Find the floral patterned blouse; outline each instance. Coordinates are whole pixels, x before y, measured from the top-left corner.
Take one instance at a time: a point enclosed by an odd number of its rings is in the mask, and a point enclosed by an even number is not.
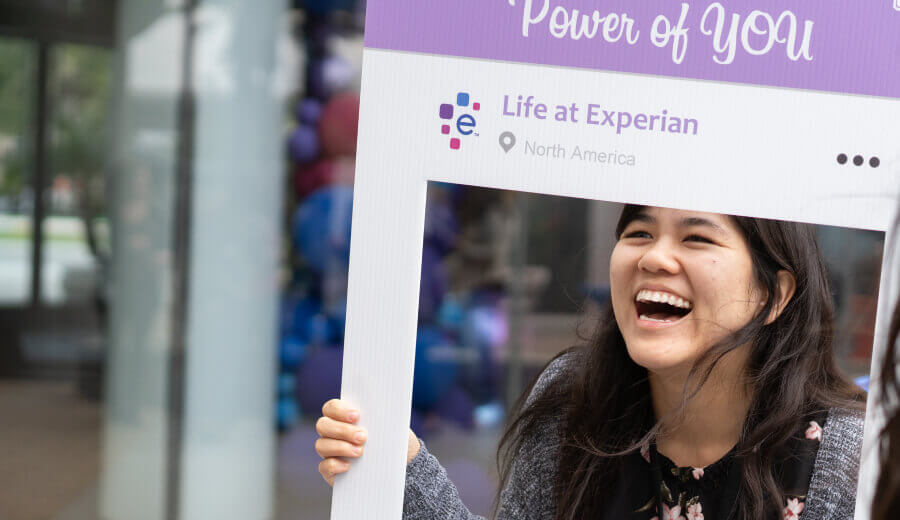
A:
[[[613,500],[604,518],[620,518],[632,520],[726,520],[733,517],[740,480],[740,461],[731,451],[721,459],[704,468],[679,467],[657,451],[655,444],[643,448],[640,454],[630,455],[623,467],[619,483],[622,493],[612,493]],[[798,520],[803,510],[827,413],[823,412],[812,417],[785,446],[783,454],[775,463],[774,473],[785,495],[785,504],[780,516],[771,516],[769,520]]]

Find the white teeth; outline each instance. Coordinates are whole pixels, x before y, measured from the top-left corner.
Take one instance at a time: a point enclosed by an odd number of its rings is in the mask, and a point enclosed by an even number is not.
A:
[[[673,306],[685,309],[692,309],[692,303],[678,296],[665,292],[645,290],[640,290],[635,299],[638,302],[658,302],[666,303]]]
[[[672,321],[673,320],[666,320],[650,318],[649,316],[645,315],[640,315],[639,319],[655,322],[664,323],[668,323]]]

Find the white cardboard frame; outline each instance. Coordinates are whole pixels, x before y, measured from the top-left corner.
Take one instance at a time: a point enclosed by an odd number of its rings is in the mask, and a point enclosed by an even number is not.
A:
[[[361,409],[361,425],[370,431],[365,455],[335,483],[331,520],[401,518],[412,386],[426,187],[429,180],[582,198],[653,205],[885,231],[890,227],[897,202],[900,138],[895,127],[900,115],[899,100],[692,80],[366,49],[364,53],[358,156],[353,217],[346,333],[341,397]],[[699,136],[623,131],[586,125],[505,117],[501,112],[504,95],[530,95],[549,105],[599,103],[607,109],[688,114],[700,122]],[[630,152],[636,155],[635,167],[611,166],[524,155],[524,141]],[[483,106],[475,116],[478,135],[464,136],[460,150],[450,150],[447,136],[440,134],[439,103],[453,102],[458,91],[466,91]],[[861,472],[857,519],[866,520],[875,467],[869,463]],[[883,337],[889,303],[896,295],[882,278],[875,337]],[[839,165],[835,159],[839,152],[880,157],[881,167]],[[505,154],[496,140],[507,129],[518,136],[516,148]],[[865,452],[869,452],[873,428],[867,427]],[[875,342],[876,360],[883,349],[881,342]]]

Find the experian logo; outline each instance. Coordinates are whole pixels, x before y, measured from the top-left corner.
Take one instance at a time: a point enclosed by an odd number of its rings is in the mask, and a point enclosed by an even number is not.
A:
[[[460,136],[479,135],[475,130],[476,125],[476,121],[473,115],[466,113],[468,108],[475,112],[480,110],[480,102],[471,102],[469,93],[465,92],[458,92],[456,99],[456,105],[444,103],[440,105],[439,112],[440,119],[442,120],[441,133],[444,135],[451,135],[454,126],[456,131]],[[460,137],[451,137],[449,145],[451,149],[455,150],[460,149]],[[454,121],[454,114],[456,117]]]

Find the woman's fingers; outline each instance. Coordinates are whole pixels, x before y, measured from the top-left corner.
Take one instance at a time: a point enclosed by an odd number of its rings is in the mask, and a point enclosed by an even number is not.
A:
[[[351,465],[347,462],[338,458],[327,458],[320,462],[318,467],[319,471],[323,478],[329,485],[333,486],[334,482],[334,477],[339,474],[346,472]]]
[[[335,439],[327,438],[319,438],[315,444],[315,451],[324,459],[332,457],[341,457],[356,458],[362,455],[363,451],[362,446],[357,445],[347,442]]]
[[[367,437],[367,432],[362,428],[355,425],[359,418],[359,412],[338,399],[334,399],[325,403],[322,408],[323,416],[316,422],[316,430],[321,438],[316,441],[315,447],[316,451],[323,459],[319,465],[319,471],[323,478],[329,485],[333,485],[335,476],[349,470],[350,464],[345,458],[357,458],[362,455],[363,450],[362,445]]]
[[[340,440],[359,445],[363,444],[367,437],[366,431],[362,428],[326,417],[321,417],[316,424],[316,430],[320,437]]]
[[[359,412],[342,401],[338,399],[332,399],[325,403],[322,410],[324,416],[339,421],[349,423],[355,423],[359,418]]]

